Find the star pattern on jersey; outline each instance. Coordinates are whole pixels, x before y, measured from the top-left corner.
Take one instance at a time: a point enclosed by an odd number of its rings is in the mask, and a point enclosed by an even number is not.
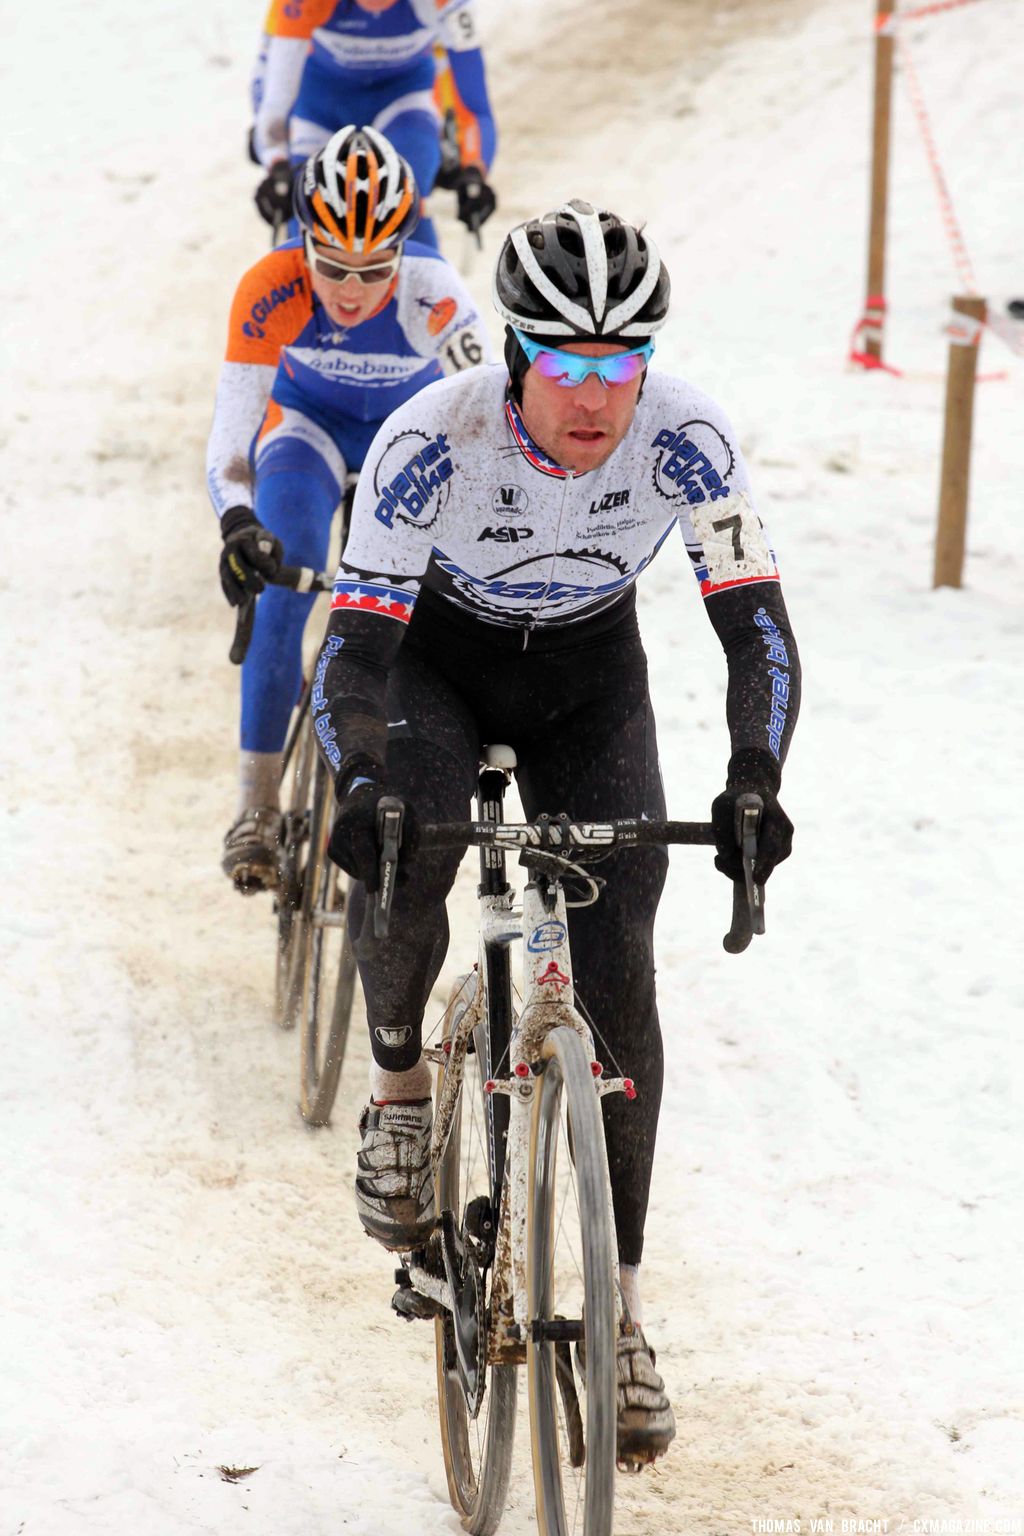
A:
[[[407,624],[411,617],[415,601],[415,594],[396,587],[373,581],[355,581],[339,580],[334,583],[331,610],[357,610],[381,615]]]
[[[569,472],[543,451],[532,440],[512,399],[508,397],[505,402],[505,416],[519,453],[536,469],[551,477],[564,479],[569,477]]]

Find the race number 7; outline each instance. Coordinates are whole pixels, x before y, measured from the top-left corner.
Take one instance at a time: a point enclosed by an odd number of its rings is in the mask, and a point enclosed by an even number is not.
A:
[[[723,532],[731,529],[733,554],[737,562],[742,562],[744,558],[744,552],[740,537],[741,529],[741,517],[738,513],[713,522],[711,526],[717,532]]]

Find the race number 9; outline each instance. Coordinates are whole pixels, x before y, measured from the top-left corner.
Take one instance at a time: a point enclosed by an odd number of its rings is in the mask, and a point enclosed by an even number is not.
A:
[[[476,30],[471,7],[466,3],[451,19],[454,29],[451,45],[460,51],[476,46]]]

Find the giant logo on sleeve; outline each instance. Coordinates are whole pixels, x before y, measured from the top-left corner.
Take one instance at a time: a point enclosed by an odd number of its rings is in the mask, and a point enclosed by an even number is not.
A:
[[[729,479],[735,466],[735,458],[730,445],[719,430],[706,420],[690,420],[677,427],[659,429],[650,446],[659,450],[653,466],[653,481],[656,491],[667,500],[694,505],[726,498],[730,495]]]

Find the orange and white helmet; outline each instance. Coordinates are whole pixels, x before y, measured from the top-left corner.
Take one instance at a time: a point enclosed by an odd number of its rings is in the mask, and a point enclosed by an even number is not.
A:
[[[384,136],[372,128],[347,125],[334,134],[325,146],[305,163],[296,179],[294,194],[295,213],[299,223],[315,242],[344,251],[373,253],[395,247],[409,237],[420,219],[420,197],[411,167]]]

